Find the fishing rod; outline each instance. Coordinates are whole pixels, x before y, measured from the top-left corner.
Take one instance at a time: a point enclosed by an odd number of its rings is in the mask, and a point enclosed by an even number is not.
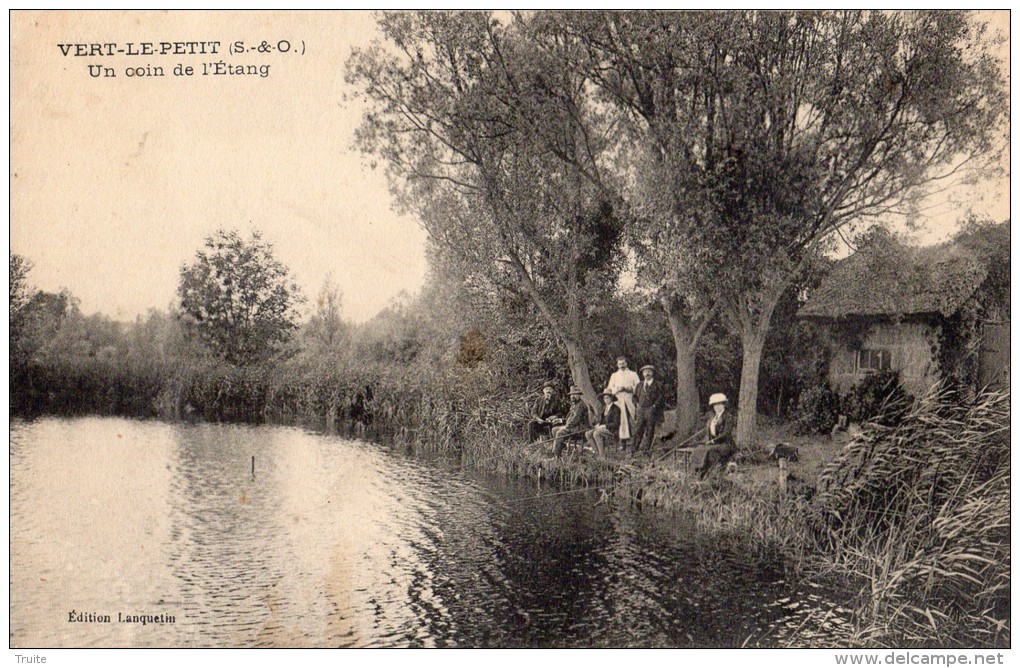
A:
[[[527,445],[533,446],[536,445],[541,445],[547,443],[552,442],[558,438],[564,439],[573,436],[579,435],[583,435],[589,429],[582,429],[582,430],[573,432],[566,434],[562,434],[544,439],[532,442]]]
[[[507,502],[515,502],[519,501],[540,499],[581,492],[604,490],[611,488],[614,485],[602,485],[595,487],[581,487],[563,491],[552,493],[508,499]]]
[[[684,447],[707,430],[707,427],[703,427],[697,431],[678,445],[669,445],[663,446],[661,445],[655,449],[667,448],[666,452],[655,458],[656,463],[664,460],[670,455],[675,453],[679,448]]]

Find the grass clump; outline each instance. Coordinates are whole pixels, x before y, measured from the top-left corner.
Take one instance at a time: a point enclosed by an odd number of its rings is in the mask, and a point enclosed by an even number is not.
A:
[[[822,471],[818,495],[807,522],[818,550],[843,571],[868,583],[863,591],[854,644],[869,646],[1008,646],[1010,642],[1009,613],[1010,392],[985,393],[969,401],[945,389],[923,398],[893,426],[871,426]]]

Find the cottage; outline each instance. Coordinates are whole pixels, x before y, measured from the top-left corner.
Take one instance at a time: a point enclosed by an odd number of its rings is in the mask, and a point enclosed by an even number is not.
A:
[[[909,247],[885,237],[837,264],[801,309],[797,316],[827,324],[832,335],[832,355],[829,367],[829,383],[841,393],[870,374],[882,371],[897,371],[903,387],[917,397],[939,380],[947,359],[971,365],[970,380],[977,385],[1008,385],[1009,345],[1008,294],[1008,261],[1005,305],[996,305],[981,297],[990,274],[989,257],[971,244],[956,242],[921,248]],[[988,229],[1006,235],[1008,259],[1008,222]],[[966,329],[970,336],[959,335]]]

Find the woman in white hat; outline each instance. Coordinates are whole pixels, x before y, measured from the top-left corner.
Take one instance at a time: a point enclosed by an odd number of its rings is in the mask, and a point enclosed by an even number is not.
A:
[[[693,451],[692,456],[692,465],[699,477],[704,478],[714,465],[725,466],[728,461],[736,452],[733,436],[735,421],[733,414],[727,410],[728,401],[725,395],[721,393],[711,394],[709,401],[711,412],[707,418],[705,442]]]

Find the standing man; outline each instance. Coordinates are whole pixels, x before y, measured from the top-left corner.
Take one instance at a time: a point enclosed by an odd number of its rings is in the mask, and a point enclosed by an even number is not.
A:
[[[582,400],[583,394],[581,390],[575,387],[570,387],[569,396],[572,403],[570,410],[563,425],[551,428],[554,439],[554,454],[558,458],[565,446],[567,440],[583,440],[585,431],[588,426],[588,409]]]
[[[654,435],[656,427],[663,417],[665,406],[665,389],[662,382],[657,381],[654,377],[655,368],[651,365],[645,365],[641,370],[643,378],[636,391],[637,411],[636,427],[634,439],[634,451],[644,450],[649,451],[653,448]]]
[[[555,397],[555,383],[550,381],[543,384],[542,393],[531,407],[530,415],[531,419],[528,425],[530,443],[534,443],[540,439],[549,437],[553,426],[563,421],[558,415],[559,411],[559,403]]]
[[[621,413],[621,420],[619,430],[620,448],[625,450],[631,438],[634,425],[635,410],[633,395],[640,379],[636,373],[628,368],[628,361],[625,356],[621,356],[617,358],[617,371],[612,374],[607,385],[606,390],[615,394]]]
[[[620,415],[620,409],[616,402],[616,396],[611,392],[607,390],[601,394],[603,401],[603,408],[595,427],[585,433],[585,440],[597,451],[599,458],[605,458],[606,445],[610,443],[616,444],[619,431]]]

